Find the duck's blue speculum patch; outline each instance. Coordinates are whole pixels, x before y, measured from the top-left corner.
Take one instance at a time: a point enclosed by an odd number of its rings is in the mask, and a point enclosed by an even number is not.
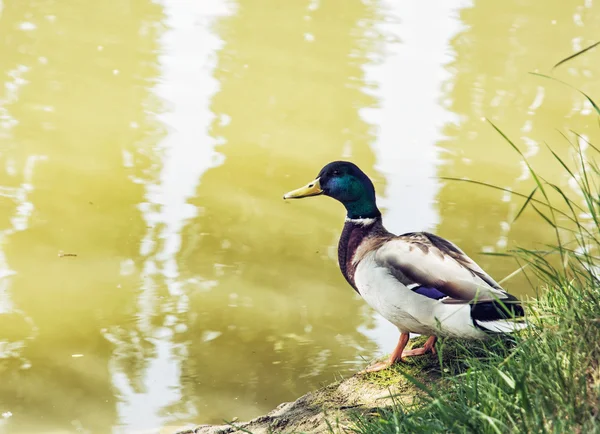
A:
[[[437,300],[441,299],[447,296],[447,295],[437,289],[432,287],[419,286],[413,289],[414,292],[424,296],[432,299]]]

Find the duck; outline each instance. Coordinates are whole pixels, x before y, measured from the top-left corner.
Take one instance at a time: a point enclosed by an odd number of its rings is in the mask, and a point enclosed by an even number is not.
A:
[[[335,199],[346,208],[346,217],[338,245],[338,263],[342,274],[351,287],[379,314],[399,329],[399,341],[387,360],[371,364],[363,372],[375,372],[385,369],[410,357],[436,352],[435,347],[438,336],[469,339],[486,339],[493,335],[512,333],[525,328],[524,310],[520,301],[506,291],[470,257],[452,242],[428,232],[412,232],[396,235],[384,228],[381,211],[377,208],[375,188],[368,176],[354,163],[347,161],[333,161],[324,166],[313,181],[302,187],[284,194],[284,200],[305,198],[323,195]],[[411,333],[429,336],[422,347],[406,350]]]

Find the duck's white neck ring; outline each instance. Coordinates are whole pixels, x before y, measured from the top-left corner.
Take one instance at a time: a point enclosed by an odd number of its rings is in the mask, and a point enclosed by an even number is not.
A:
[[[354,219],[347,217],[346,217],[345,221],[348,222],[358,225],[365,226],[369,226],[375,223],[377,219],[378,218],[358,218]]]

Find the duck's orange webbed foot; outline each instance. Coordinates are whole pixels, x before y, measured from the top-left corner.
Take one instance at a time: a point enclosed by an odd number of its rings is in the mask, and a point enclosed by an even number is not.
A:
[[[359,372],[359,374],[363,374],[367,373],[378,372],[386,369],[390,367],[391,365],[388,359],[387,361],[379,362],[373,364],[369,366],[363,370]]]
[[[388,368],[394,364],[402,361],[403,351],[407,344],[409,339],[409,333],[401,333],[398,343],[394,351],[390,356],[388,360],[384,362],[378,362],[359,372],[362,374],[372,372],[377,372]]]
[[[403,352],[401,357],[407,357],[423,355],[429,352],[435,355],[437,353],[435,348],[435,344],[437,340],[437,336],[430,336],[422,348],[418,348],[409,350]]]

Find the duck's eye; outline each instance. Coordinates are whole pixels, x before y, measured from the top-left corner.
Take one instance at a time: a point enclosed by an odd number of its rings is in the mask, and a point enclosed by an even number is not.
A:
[[[339,170],[335,170],[332,172],[332,176],[340,176],[341,172]]]

